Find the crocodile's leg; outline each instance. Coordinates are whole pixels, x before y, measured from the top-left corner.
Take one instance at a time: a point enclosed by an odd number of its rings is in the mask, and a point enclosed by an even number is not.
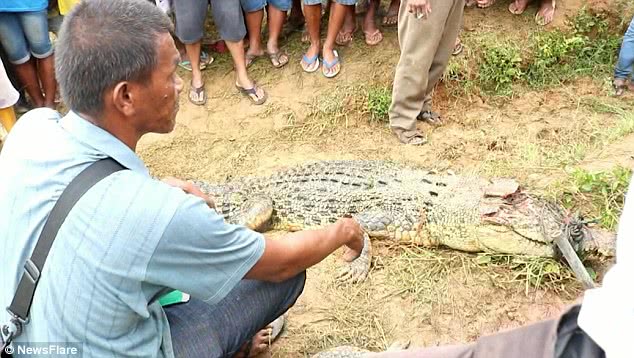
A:
[[[273,208],[273,204],[271,199],[267,197],[254,197],[242,204],[237,214],[232,217],[229,221],[232,224],[245,226],[254,231],[262,232],[266,230],[272,216]]]
[[[364,245],[360,255],[349,263],[348,265],[341,270],[337,278],[337,281],[342,282],[346,282],[357,283],[365,280],[369,272],[372,255],[372,251],[370,239],[368,234],[364,232]]]
[[[394,238],[397,233],[402,237],[403,228],[410,229],[412,225],[405,222],[405,214],[397,214],[379,209],[372,209],[358,214],[354,216],[364,230],[364,247],[359,257],[350,262],[347,267],[343,268],[338,276],[338,281],[355,283],[365,281],[370,268],[372,256],[372,251],[370,237],[375,237]],[[396,216],[401,220],[393,220]]]

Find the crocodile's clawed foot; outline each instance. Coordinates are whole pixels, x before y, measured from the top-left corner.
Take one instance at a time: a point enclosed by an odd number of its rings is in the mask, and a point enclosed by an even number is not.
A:
[[[338,283],[358,283],[364,281],[369,273],[371,261],[371,244],[367,232],[364,236],[364,246],[360,255],[339,272],[336,279]]]
[[[369,262],[364,262],[366,261],[359,258],[352,261],[354,262],[349,263],[347,267],[343,268],[338,275],[337,282],[342,283],[357,283],[361,282],[365,280],[368,274],[369,270]]]

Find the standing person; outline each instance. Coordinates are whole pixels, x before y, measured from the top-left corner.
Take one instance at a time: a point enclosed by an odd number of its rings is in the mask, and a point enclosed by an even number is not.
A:
[[[544,26],[552,22],[554,18],[556,10],[556,0],[541,0],[539,9],[536,14],[535,20],[538,25]],[[513,0],[508,8],[511,13],[517,15],[523,14],[531,0]],[[493,2],[493,0],[480,0],[483,1],[488,1]]]
[[[259,105],[265,103],[267,96],[265,91],[257,85],[249,76],[247,70],[243,40],[246,35],[246,30],[240,0],[211,0],[212,15],[220,36],[224,40],[233,60],[236,73],[235,85],[238,90],[255,104]],[[173,2],[176,24],[175,33],[179,40],[185,44],[187,55],[189,59],[192,73],[192,79],[190,84],[189,99],[193,104],[204,105],[207,100],[201,69],[205,68],[212,60],[211,56],[203,56],[201,61],[201,46],[204,33],[204,25],[209,4],[209,0],[179,0]]]
[[[47,8],[48,0],[2,0],[0,4],[0,42],[6,51],[9,61],[13,65],[19,79],[36,107],[44,107],[55,108],[56,80],[55,82],[53,47],[49,37],[48,29]]]
[[[625,34],[623,39],[619,56],[615,70],[613,83],[616,95],[620,97],[628,87],[634,88],[633,79],[631,77],[634,65],[634,18],[633,18]]]
[[[182,83],[176,72],[180,57],[170,33],[172,28],[169,18],[148,0],[82,0],[65,18],[57,44],[56,73],[60,83],[61,95],[71,111],[62,118],[51,109],[37,109],[25,114],[15,126],[0,155],[0,294],[0,307],[8,307],[47,218],[63,190],[85,167],[108,156],[127,168],[103,179],[80,197],[61,225],[42,269],[30,310],[30,320],[13,344],[32,348],[37,342],[78,342],[84,357],[230,357],[239,352],[260,353],[269,336],[260,330],[287,310],[302,292],[306,270],[343,245],[350,247],[349,257],[358,257],[364,245],[362,229],[354,219],[344,218],[323,229],[293,233],[276,241],[241,226],[227,224],[213,208],[213,201],[190,183],[174,179],[164,182],[154,180],[135,152],[139,139],[147,133],[167,133],[173,131]],[[191,294],[191,301],[162,309],[158,297],[174,289]],[[11,315],[1,310],[0,324],[6,323]]]
[[[13,107],[17,102],[19,98],[19,94],[15,89],[9,79],[1,59],[0,62],[0,123],[8,133],[11,130],[16,121],[15,111],[14,111]]]
[[[258,58],[266,54],[269,58],[271,63],[274,68],[281,68],[289,62],[289,55],[279,49],[279,38],[286,18],[286,14],[292,7],[292,0],[241,0],[241,4],[245,14],[246,23],[249,36],[249,47],[246,53],[246,64],[247,68]],[[266,52],[261,45],[261,31],[265,7],[267,15],[267,22],[269,31]]]
[[[307,30],[310,42],[309,48],[303,57],[300,63],[303,70],[310,73],[317,71],[320,67],[319,55],[321,49],[322,61],[322,74],[327,78],[334,78],[340,73],[341,65],[339,55],[335,48],[336,39],[343,25],[346,14],[350,7],[353,11],[357,0],[335,0],[331,3],[326,38],[321,47],[320,28],[322,5],[321,0],[304,0],[304,12]]]
[[[464,0],[403,0],[400,7],[398,23],[398,34],[401,53],[397,67],[394,81],[392,102],[389,112],[391,129],[403,144],[421,145],[426,142],[424,135],[417,130],[416,125],[417,119],[425,120],[436,125],[441,124],[440,115],[432,111],[432,91],[444,72],[455,45],[460,30],[464,8]]]

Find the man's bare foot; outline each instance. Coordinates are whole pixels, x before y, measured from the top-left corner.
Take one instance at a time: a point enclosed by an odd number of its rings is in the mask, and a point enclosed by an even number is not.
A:
[[[542,0],[540,7],[536,15],[535,20],[538,25],[544,26],[552,22],[554,18],[556,7],[556,0]]]
[[[233,358],[245,358],[264,357],[269,350],[271,344],[279,335],[284,326],[286,318],[286,314],[279,317],[268,325],[268,326],[261,330],[248,342],[243,345],[238,353]]]
[[[356,33],[357,27],[356,18],[353,11],[347,11],[345,17],[344,23],[341,29],[336,37],[336,44],[340,46],[346,46],[352,43],[354,36],[355,31]]]
[[[530,1],[531,0],[514,0],[508,7],[509,11],[513,14],[518,15],[522,14],[526,9]]]
[[[477,0],[476,3],[478,8],[488,8],[492,6],[495,2],[495,0]]]
[[[390,4],[386,15],[383,17],[382,22],[383,26],[393,26],[397,25],[398,21],[398,16],[400,4],[400,0],[392,0]]]

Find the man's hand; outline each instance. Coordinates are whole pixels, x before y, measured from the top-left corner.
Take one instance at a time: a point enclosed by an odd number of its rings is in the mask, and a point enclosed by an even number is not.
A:
[[[181,189],[187,193],[194,195],[203,199],[207,204],[210,208],[215,209],[215,204],[211,198],[207,195],[203,193],[201,189],[192,183],[187,181],[182,180],[172,177],[165,177],[162,181],[167,184]]]
[[[333,225],[334,235],[343,238],[346,246],[346,251],[344,254],[344,260],[350,262],[360,255],[364,245],[364,232],[359,223],[355,220],[351,218],[341,218]]]
[[[426,18],[430,15],[432,10],[430,0],[408,0],[408,11],[413,14],[419,19],[422,18]]]

